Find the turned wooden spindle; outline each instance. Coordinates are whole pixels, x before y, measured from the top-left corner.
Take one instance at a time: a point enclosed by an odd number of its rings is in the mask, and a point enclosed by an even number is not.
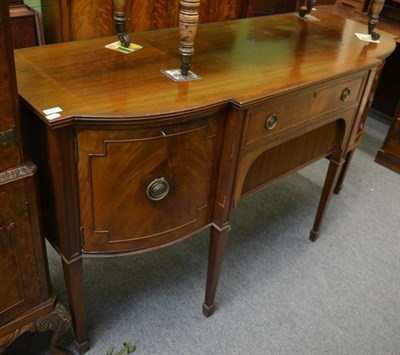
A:
[[[125,10],[126,0],[113,0],[114,10],[114,19],[115,27],[117,32],[117,36],[123,47],[129,47],[130,43],[130,38],[128,34],[127,35],[125,27],[126,21],[126,17]]]
[[[369,8],[368,17],[369,18],[368,23],[368,32],[373,40],[377,40],[380,38],[380,34],[374,31],[379,20],[379,16],[383,8],[385,1],[386,0],[373,0]]]
[[[187,76],[189,71],[191,67],[191,62],[194,52],[194,40],[198,26],[199,16],[198,8],[200,4],[200,0],[181,0],[180,3],[179,26],[180,30],[180,43],[179,52],[181,56],[181,64],[180,68],[182,76]]]
[[[302,17],[307,16],[305,15],[310,14],[316,2],[316,0],[307,0],[305,4],[304,5],[300,7],[299,11],[299,15]]]

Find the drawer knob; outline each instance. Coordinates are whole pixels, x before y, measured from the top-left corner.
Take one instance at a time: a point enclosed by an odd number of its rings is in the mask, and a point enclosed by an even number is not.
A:
[[[150,200],[154,201],[158,201],[166,197],[169,192],[170,188],[168,183],[163,177],[161,178],[156,179],[149,184],[147,188],[147,195]]]
[[[275,114],[271,114],[267,119],[265,125],[265,127],[269,130],[270,130],[274,129],[278,122],[278,116]]]
[[[345,88],[342,93],[341,96],[341,100],[343,101],[347,101],[350,96],[351,92],[352,91],[348,88]]]

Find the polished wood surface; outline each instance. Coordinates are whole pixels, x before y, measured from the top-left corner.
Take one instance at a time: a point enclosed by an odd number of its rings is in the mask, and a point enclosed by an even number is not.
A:
[[[180,113],[184,114],[202,107],[225,105],[231,101],[242,106],[264,97],[267,91],[270,96],[294,89],[301,85],[308,85],[364,67],[380,64],[380,57],[393,50],[394,42],[392,35],[384,34],[380,45],[367,45],[356,38],[353,33],[365,31],[364,26],[320,11],[321,23],[304,24],[292,14],[250,19],[199,26],[193,68],[201,72],[207,78],[191,83],[175,84],[160,74],[161,69],[176,67],[179,62],[177,44],[179,36],[177,28],[150,32],[138,33],[135,40],[145,48],[125,56],[103,47],[113,41],[113,37],[46,46],[35,49],[17,51],[18,83],[24,99],[34,107],[38,115],[44,119],[43,110],[57,106],[63,109],[61,117],[47,122],[50,126],[66,125],[73,120],[81,122],[135,122],[135,117],[166,118]],[[338,65],[333,66],[327,58],[338,61]],[[256,46],[259,56],[250,55]],[[229,89],[221,90],[220,82]],[[213,38],[209,38],[209,32],[214,33]],[[338,41],[338,32],[343,40]],[[125,90],[114,90],[121,87]],[[268,33],[264,30],[268,26]]]
[[[365,25],[318,10],[320,21],[308,22],[298,18],[295,13],[199,25],[192,68],[202,74],[202,80],[175,83],[163,75],[159,70],[178,67],[180,60],[178,49],[179,33],[177,28],[135,34],[135,42],[143,45],[143,49],[127,55],[103,48],[115,38],[108,37],[16,51],[18,83],[23,106],[26,147],[29,154],[39,166],[46,236],[61,254],[77,344],[82,352],[88,347],[83,298],[83,258],[132,254],[151,250],[177,242],[207,227],[211,230],[206,292],[203,313],[208,316],[216,310],[214,301],[233,207],[248,195],[316,160],[327,157],[330,163],[310,239],[316,239],[332,193],[339,191],[353,153],[361,138],[368,107],[383,60],[394,50],[394,37],[382,31],[381,44],[360,42],[353,33],[365,31]],[[47,117],[43,110],[60,107],[59,117]],[[159,200],[149,197],[149,189],[159,196]]]

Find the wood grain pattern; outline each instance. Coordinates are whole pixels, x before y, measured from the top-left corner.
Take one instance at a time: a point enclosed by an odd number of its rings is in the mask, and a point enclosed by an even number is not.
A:
[[[246,3],[245,1],[231,0],[213,0],[207,23],[208,22],[224,21],[241,18],[243,17],[244,9]]]
[[[112,2],[110,1],[94,0],[90,1],[72,2],[70,6],[71,31],[72,35],[71,40],[86,39],[108,35],[114,31],[113,20],[112,14],[113,14]]]

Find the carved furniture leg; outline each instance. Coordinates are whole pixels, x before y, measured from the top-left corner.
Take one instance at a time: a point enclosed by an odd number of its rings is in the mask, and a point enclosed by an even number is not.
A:
[[[3,337],[0,337],[0,354],[14,341],[20,336],[26,332],[33,332],[37,331],[41,332],[45,332],[49,331],[53,333],[51,339],[49,348],[52,355],[69,355],[72,353],[56,346],[60,336],[66,332],[71,325],[71,317],[69,314],[61,304],[57,304],[53,312],[46,315],[34,322],[27,324],[11,333]]]
[[[341,191],[343,187],[343,183],[345,178],[352,159],[354,155],[355,151],[355,149],[352,150],[346,154],[345,161],[341,169],[339,177],[335,187],[334,192],[335,194],[339,194]]]
[[[383,8],[383,6],[385,2],[385,0],[373,0],[370,6],[368,16],[369,17],[368,24],[368,32],[373,40],[377,40],[380,38],[380,34],[376,32],[375,33],[375,28],[379,20],[379,16]]]
[[[76,345],[81,353],[85,352],[89,350],[89,342],[87,336],[84,311],[84,298],[83,275],[83,263],[82,258],[80,258],[68,263],[63,258],[62,262],[67,292],[72,318]]]
[[[308,14],[310,14],[316,2],[316,0],[307,0],[305,4],[306,5],[301,6],[299,10],[299,14],[302,18],[303,17]]]
[[[129,47],[130,43],[130,38],[128,34],[126,34],[125,23],[126,25],[126,17],[125,10],[126,0],[113,0],[114,10],[114,21],[117,33],[118,38],[121,43],[124,47]]]
[[[316,216],[312,230],[311,230],[309,239],[314,242],[318,237],[320,229],[320,226],[324,216],[331,197],[334,189],[336,185],[344,161],[342,158],[339,163],[333,160],[331,160],[329,165],[327,174],[321,196]]]
[[[180,30],[180,45],[179,52],[181,56],[181,65],[180,67],[182,76],[187,76],[189,71],[191,67],[191,60],[193,56],[194,52],[194,39],[197,31],[199,16],[198,8],[200,4],[200,0],[181,0],[180,3],[179,26]]]
[[[217,286],[222,263],[225,249],[228,237],[229,229],[228,227],[221,231],[215,228],[216,227],[211,227],[210,238],[208,265],[206,288],[205,296],[205,300],[203,304],[203,314],[207,317],[213,314],[215,310],[215,303],[214,303]]]
[[[72,320],[70,315],[65,309],[62,305],[58,304],[57,305],[54,311],[48,315],[43,317],[35,322],[37,330],[41,332],[47,331],[51,331],[53,333],[50,342],[50,350],[51,354],[56,355],[66,355],[71,354],[70,352],[62,349],[57,346],[57,343],[61,335],[64,334],[71,325]]]

